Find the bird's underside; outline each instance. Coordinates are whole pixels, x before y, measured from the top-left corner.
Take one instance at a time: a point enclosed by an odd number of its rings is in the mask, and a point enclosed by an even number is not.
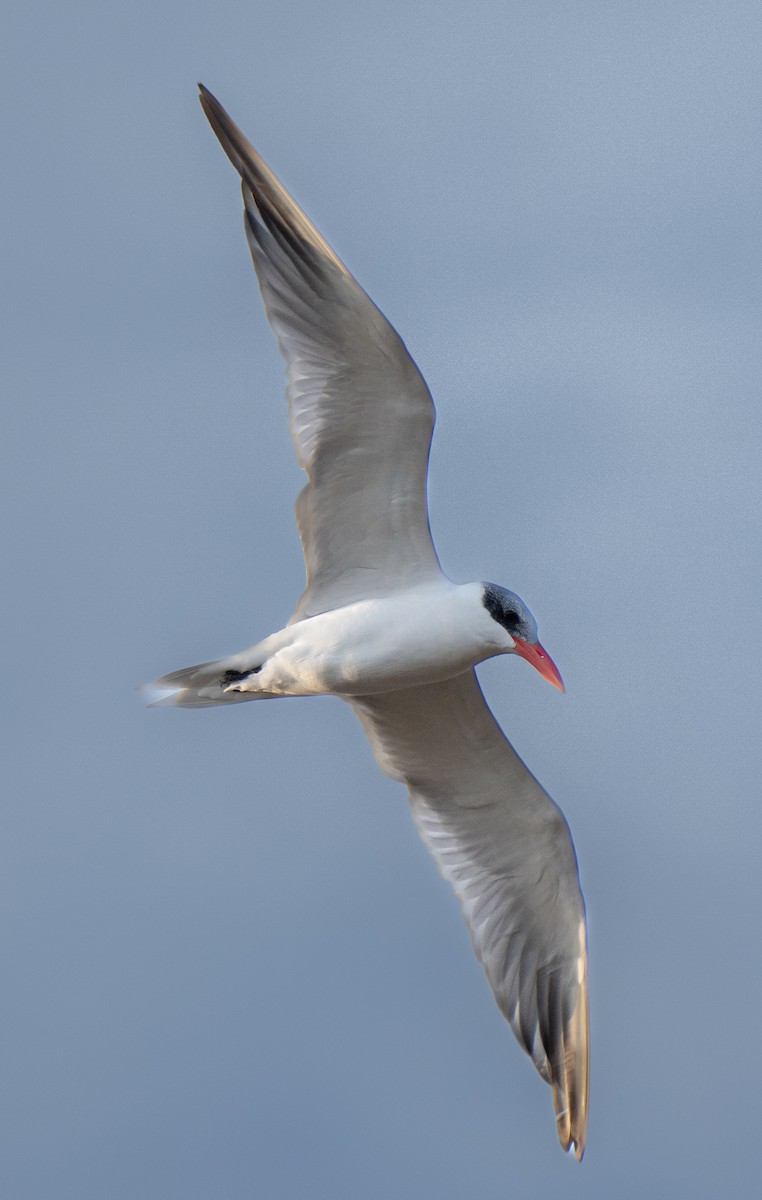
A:
[[[491,584],[452,603],[429,533],[425,480],[435,412],[426,384],[399,337],[215,99],[203,86],[200,99],[213,129],[242,180],[246,233],[267,314],[287,363],[289,422],[297,458],[308,477],[295,509],[307,570],[307,585],[288,626],[256,646],[227,658],[174,672],[151,685],[164,695],[159,703],[195,707],[288,694],[310,694],[307,682],[330,664],[326,638],[336,636],[329,651],[345,673],[357,668],[357,687],[313,687],[343,695],[357,712],[381,769],[406,784],[417,829],[458,898],[497,1004],[552,1092],[560,1144],[581,1159],[585,1147],[588,1091],[588,1016],[585,915],[572,840],[564,816],[515,753],[487,707],[472,667],[491,654],[517,652],[560,685],[538,662],[539,642],[528,645],[519,599]],[[378,658],[392,625],[411,656],[425,659],[426,633],[418,633],[421,597],[441,596],[447,633],[437,636],[448,665],[437,674],[398,670],[381,689],[363,686],[373,654]],[[383,601],[400,605],[401,618],[362,627],[343,615]],[[294,690],[276,690],[276,654],[298,666]],[[514,598],[495,613],[496,593]]]

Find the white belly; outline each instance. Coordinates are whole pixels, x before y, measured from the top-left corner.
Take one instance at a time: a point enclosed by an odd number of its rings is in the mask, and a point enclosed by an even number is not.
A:
[[[357,695],[384,692],[452,677],[483,659],[509,649],[505,635],[481,604],[480,585],[456,585],[444,583],[389,598],[364,601],[290,625],[259,645],[267,653],[261,669],[241,690],[264,691],[284,695],[336,694]]]

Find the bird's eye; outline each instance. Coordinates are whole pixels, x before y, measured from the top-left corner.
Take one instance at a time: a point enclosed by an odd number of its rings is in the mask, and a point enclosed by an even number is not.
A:
[[[505,613],[506,622],[511,625],[518,625],[520,621],[519,614],[514,611],[510,610]]]

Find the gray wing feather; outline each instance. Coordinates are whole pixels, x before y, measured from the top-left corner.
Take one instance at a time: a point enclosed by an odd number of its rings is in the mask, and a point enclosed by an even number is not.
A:
[[[487,706],[473,670],[448,681],[388,694],[354,698],[351,702],[361,720],[382,770],[407,784],[413,815],[419,832],[460,901],[477,956],[482,963],[498,1005],[543,1078],[551,1084],[561,1146],[582,1157],[586,1133],[588,1080],[588,1018],[585,915],[571,835],[562,813],[516,755]]]
[[[299,619],[364,598],[382,595],[441,574],[429,529],[426,499],[427,464],[435,414],[428,387],[397,333],[359,285],[213,96],[202,86],[201,103],[218,139],[242,178],[246,233],[267,314],[286,362],[290,429],[298,462],[308,474],[308,482],[297,499],[296,514],[306,565],[307,585],[292,619]]]

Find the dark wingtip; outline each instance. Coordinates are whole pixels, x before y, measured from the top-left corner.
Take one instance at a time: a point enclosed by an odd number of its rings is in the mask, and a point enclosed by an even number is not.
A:
[[[203,83],[199,82],[197,86],[199,90],[199,100],[204,111],[208,118],[211,120],[210,113],[221,107],[215,96],[211,92]]]
[[[230,119],[220,103],[214,95],[203,83],[199,82],[197,86],[199,90],[199,100],[206,116],[217,133],[219,124],[222,118]]]

